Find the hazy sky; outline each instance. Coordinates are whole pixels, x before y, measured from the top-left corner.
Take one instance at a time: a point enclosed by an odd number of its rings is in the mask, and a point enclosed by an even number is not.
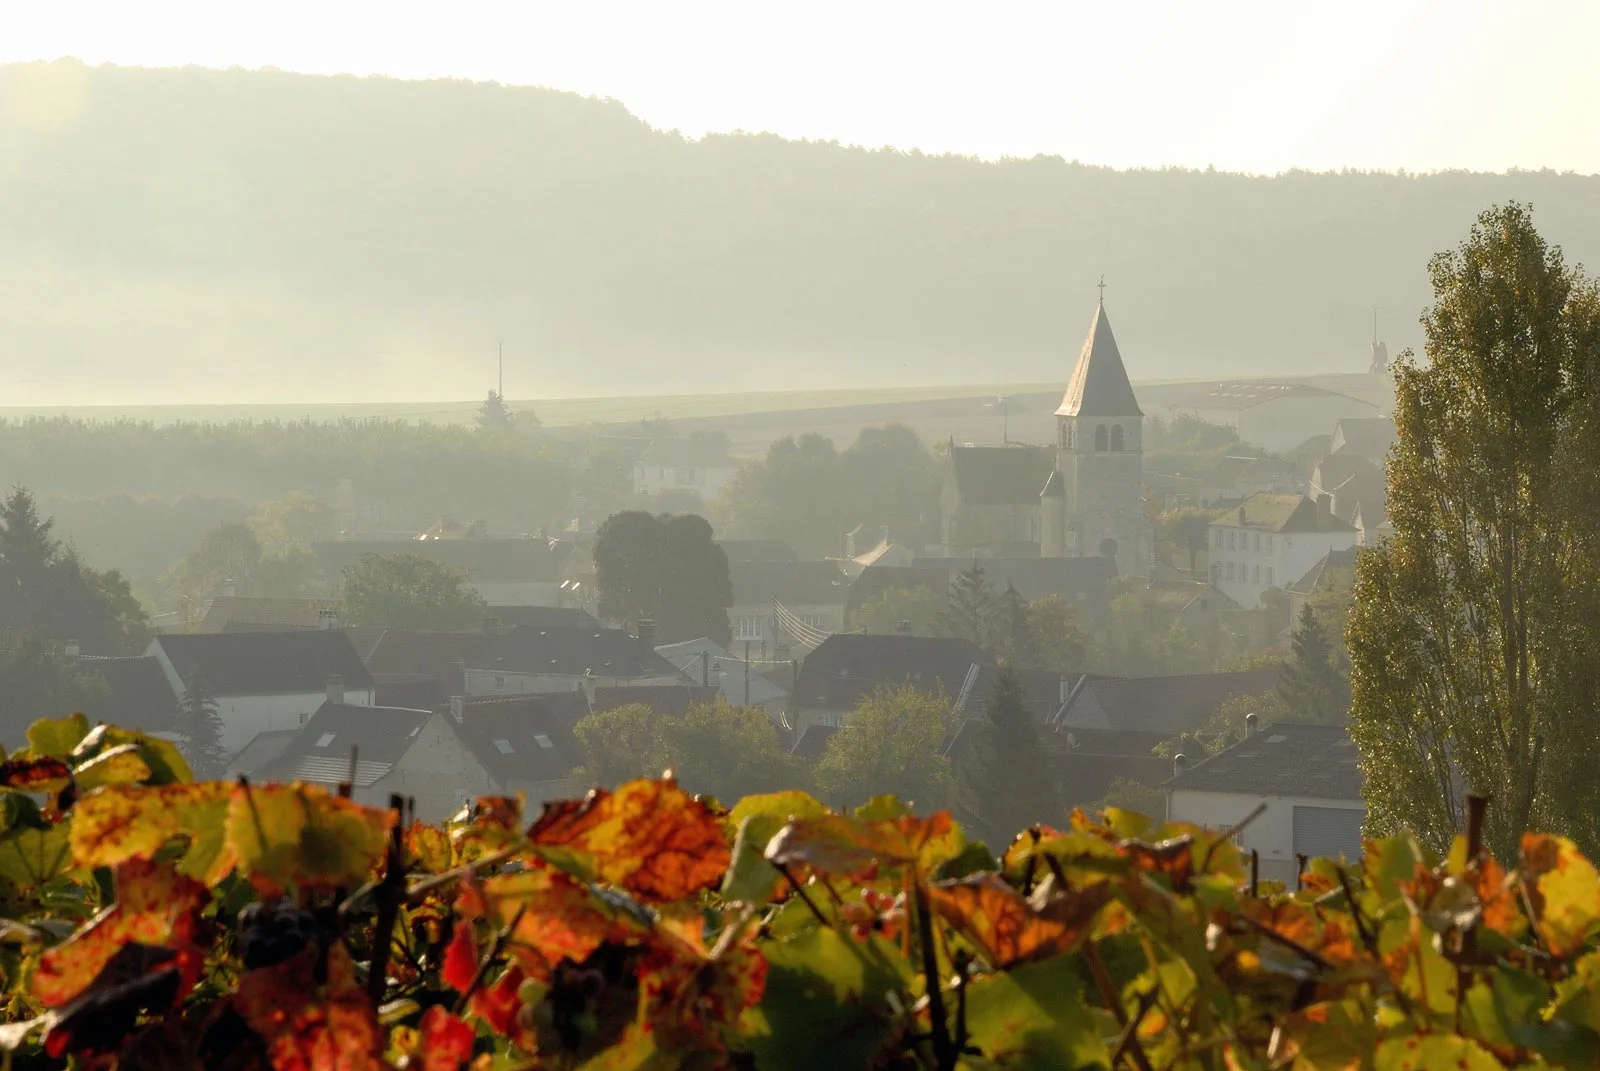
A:
[[[1595,0],[1266,0],[1111,0],[1045,3],[703,2],[475,0],[420,4],[399,0],[139,0],[0,0],[0,62],[61,57],[133,65],[273,66],[299,71],[458,77],[550,86],[619,99],[649,123],[690,133],[742,129],[866,144],[995,155],[1044,152],[1115,166],[1177,164],[1263,172],[1290,168],[1541,168],[1600,173],[1600,83],[1592,55],[1600,36],[1600,3]]]

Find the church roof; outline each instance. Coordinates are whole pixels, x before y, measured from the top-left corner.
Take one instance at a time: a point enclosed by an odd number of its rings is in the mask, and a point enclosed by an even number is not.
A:
[[[1059,469],[1051,473],[1041,494],[1040,498],[1067,498],[1065,481]]]
[[[1131,417],[1142,415],[1129,380],[1102,302],[1097,308],[1065,395],[1056,415],[1079,416]]]
[[[985,505],[1036,505],[1055,467],[1056,461],[1053,449],[1027,446],[953,446],[949,449],[949,462],[952,467],[956,488],[964,503]]]

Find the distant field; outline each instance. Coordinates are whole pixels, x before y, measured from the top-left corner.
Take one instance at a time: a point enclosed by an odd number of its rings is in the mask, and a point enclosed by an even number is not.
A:
[[[656,417],[693,424],[724,425],[724,418],[747,418],[731,422],[755,431],[764,421],[747,419],[770,413],[788,430],[809,430],[808,414],[814,414],[818,430],[834,431],[839,421],[857,421],[856,426],[898,419],[917,424],[916,415],[930,403],[938,410],[957,411],[1000,424],[984,404],[1001,395],[1028,404],[1013,413],[1027,423],[1037,423],[1043,414],[1038,400],[1063,389],[1064,384],[927,385],[922,387],[753,392],[729,394],[509,400],[513,410],[533,409],[547,428],[596,424],[623,424]],[[379,403],[231,405],[1,407],[0,419],[65,416],[98,421],[132,420],[151,423],[368,419],[400,419],[452,424],[471,423],[480,402],[473,400]],[[1298,378],[1317,386],[1358,397],[1387,408],[1391,401],[1387,381],[1363,375],[1323,375]],[[1185,385],[1215,380],[1142,381],[1136,385],[1149,413],[1178,395]]]
[[[744,414],[805,411],[948,399],[977,398],[1050,390],[1050,385],[950,385],[926,387],[755,392],[728,394],[555,399],[508,399],[512,410],[533,409],[546,427],[626,423],[656,417],[684,421]],[[65,416],[98,421],[132,420],[160,424],[184,422],[270,421],[364,419],[403,419],[452,424],[471,423],[482,400],[378,403],[227,405],[0,407],[0,419]]]

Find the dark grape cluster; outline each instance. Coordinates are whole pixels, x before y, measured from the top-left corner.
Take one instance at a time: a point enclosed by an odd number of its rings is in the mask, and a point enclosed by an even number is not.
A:
[[[241,911],[238,918],[238,953],[245,969],[269,967],[285,961],[321,937],[322,926],[314,913],[299,907],[286,898],[265,903],[251,904]]]
[[[581,964],[558,964],[547,983],[527,983],[527,992],[518,994],[525,1001],[519,1013],[524,1029],[555,1034],[561,1048],[569,1053],[601,1048],[612,1041],[631,1015],[637,1003],[637,979],[633,971],[639,950],[606,942]]]

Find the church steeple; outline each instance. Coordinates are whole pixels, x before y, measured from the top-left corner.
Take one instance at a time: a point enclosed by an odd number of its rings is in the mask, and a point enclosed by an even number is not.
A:
[[[1097,307],[1077,363],[1057,415],[1072,417],[1142,417],[1104,308],[1102,291],[1101,302]]]

